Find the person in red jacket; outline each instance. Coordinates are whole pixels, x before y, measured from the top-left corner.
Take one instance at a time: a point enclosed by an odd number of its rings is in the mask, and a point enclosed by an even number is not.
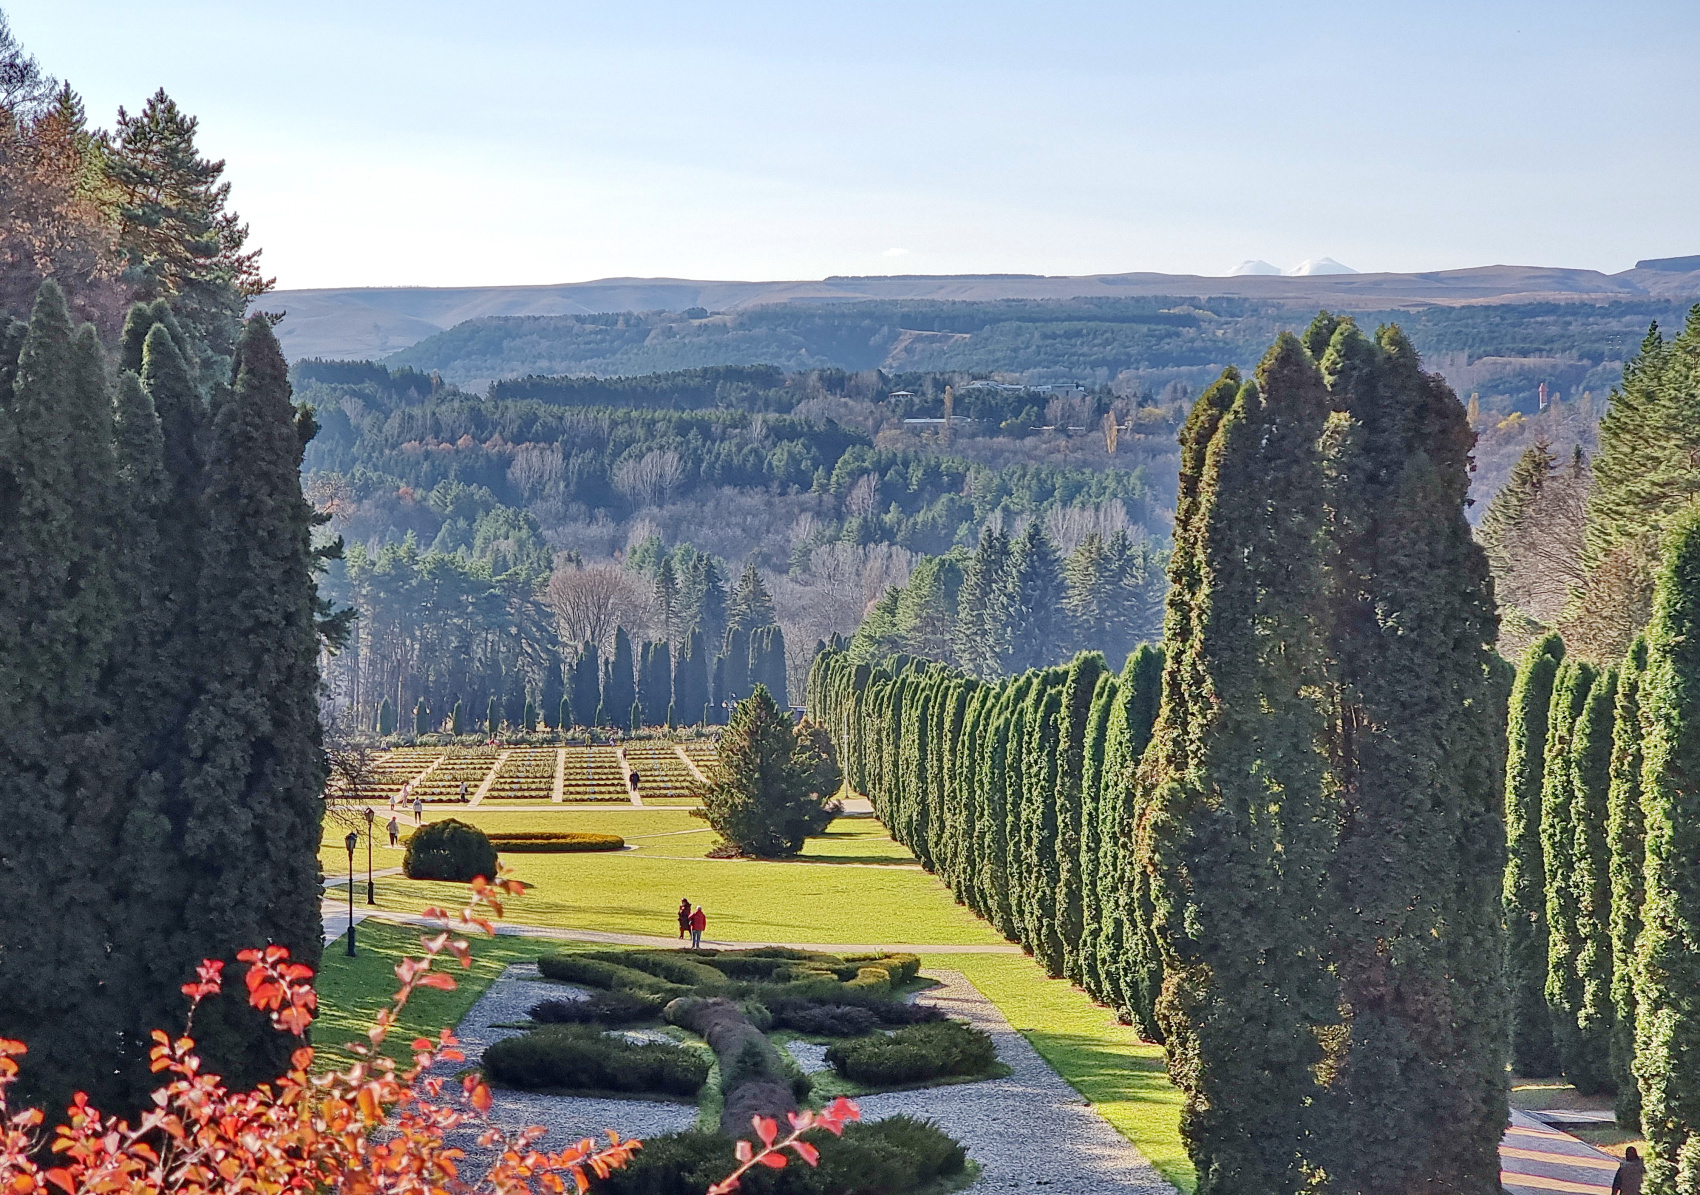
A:
[[[692,949],[700,949],[702,935],[706,927],[706,916],[703,909],[699,906],[690,914],[689,923]]]

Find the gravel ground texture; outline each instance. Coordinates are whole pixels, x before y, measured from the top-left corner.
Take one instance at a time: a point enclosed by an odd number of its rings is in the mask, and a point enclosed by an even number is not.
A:
[[[914,997],[990,1033],[1011,1075],[1001,1079],[861,1097],[858,1101],[866,1120],[906,1114],[934,1121],[963,1144],[982,1171],[973,1192],[996,1192],[1047,1188],[1075,1195],[1175,1195],[1173,1187],[1048,1065],[993,1004],[958,971],[926,971],[939,985]],[[693,1106],[652,1101],[553,1096],[496,1089],[492,1117],[507,1130],[542,1124],[551,1131],[542,1144],[554,1148],[614,1128],[624,1136],[646,1137],[693,1127],[698,1113]],[[584,990],[542,981],[534,964],[514,964],[492,985],[456,1029],[469,1062],[444,1068],[451,1073],[477,1063],[488,1044],[524,1031],[495,1026],[526,1021],[528,1008],[541,999],[583,997]],[[825,1046],[796,1041],[786,1047],[806,1072],[824,1069]],[[466,1134],[455,1141],[469,1152],[468,1176],[477,1173],[482,1153]]]
[[[649,1137],[690,1128],[697,1122],[695,1105],[639,1100],[564,1097],[495,1088],[491,1119],[505,1130],[515,1130],[539,1124],[550,1131],[540,1144],[544,1148],[559,1150],[585,1137],[604,1139],[607,1129],[614,1129],[624,1137]],[[525,1031],[495,1026],[528,1021],[528,1009],[542,999],[584,998],[586,990],[542,980],[534,963],[511,965],[486,991],[455,1030],[467,1059],[466,1063],[444,1065],[443,1072],[452,1074],[478,1063],[485,1048],[497,1041]],[[469,1153],[468,1177],[477,1173],[489,1154],[475,1145],[475,1132],[456,1135],[453,1141]]]
[[[917,1002],[934,1005],[993,1036],[1000,1060],[1012,1069],[1008,1077],[973,1083],[859,1097],[857,1101],[866,1120],[901,1114],[930,1119],[966,1146],[969,1155],[982,1169],[972,1192],[1027,1190],[1043,1187],[1073,1195],[1175,1195],[1175,1190],[1154,1167],[1050,1067],[1003,1015],[960,971],[931,969],[923,974],[942,985],[919,993]]]

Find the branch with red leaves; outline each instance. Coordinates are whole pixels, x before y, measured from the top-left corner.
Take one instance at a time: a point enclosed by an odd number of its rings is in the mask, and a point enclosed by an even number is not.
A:
[[[806,1111],[787,1113],[792,1132],[782,1140],[778,1136],[778,1123],[773,1117],[754,1116],[750,1120],[762,1145],[759,1151],[750,1140],[739,1139],[735,1153],[740,1165],[733,1173],[710,1188],[706,1195],[726,1195],[739,1189],[741,1177],[755,1166],[781,1170],[788,1164],[787,1149],[812,1167],[818,1165],[819,1153],[815,1146],[801,1139],[805,1133],[816,1128],[824,1129],[836,1136],[841,1136],[847,1122],[859,1120],[861,1112],[853,1102],[843,1097],[839,1097],[820,1111]]]

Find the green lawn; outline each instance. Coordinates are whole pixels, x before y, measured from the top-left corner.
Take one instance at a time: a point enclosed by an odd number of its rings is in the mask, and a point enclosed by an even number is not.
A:
[[[508,861],[533,890],[508,903],[506,919],[512,923],[674,936],[674,913],[681,896],[707,908],[710,939],[836,943],[911,943],[938,947],[923,952],[923,966],[962,970],[1064,1077],[1183,1191],[1193,1190],[1194,1178],[1179,1138],[1180,1095],[1167,1082],[1160,1048],[1145,1043],[1069,983],[1047,979],[1030,958],[1017,954],[955,954],[953,946],[1003,943],[998,935],[964,908],[870,817],[841,817],[808,846],[799,862],[765,863],[706,859],[715,837],[684,810],[476,810],[454,815],[490,829],[556,828],[601,829],[627,837],[634,850],[605,854],[513,855]],[[347,1039],[394,988],[390,967],[418,934],[367,922],[359,939],[375,948],[350,966],[335,944],[328,950],[320,990],[325,1009],[315,1036],[321,1043]],[[478,966],[455,993],[425,993],[401,1042],[422,1030],[454,1023],[506,962],[561,948],[563,944],[506,938],[474,943]],[[404,880],[398,876],[377,880],[379,907],[414,912],[432,903],[457,907],[465,893],[462,885]],[[378,866],[398,864],[400,853],[379,849]]]

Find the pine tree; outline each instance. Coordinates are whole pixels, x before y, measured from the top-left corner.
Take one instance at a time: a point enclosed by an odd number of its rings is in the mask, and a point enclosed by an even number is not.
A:
[[[1156,735],[1145,839],[1154,880],[1155,913],[1168,981],[1158,1007],[1172,1078],[1185,1094],[1182,1129],[1203,1192],[1300,1190],[1319,1097],[1317,1066],[1323,1059],[1313,1027],[1333,1019],[1318,951],[1324,918],[1325,816],[1320,711],[1298,695],[1323,677],[1315,627],[1322,572],[1318,545],[1323,477],[1318,447],[1329,398],[1316,367],[1294,338],[1286,336],[1268,353],[1255,384],[1228,373],[1200,399],[1188,427],[1216,424],[1204,453],[1192,456],[1183,431],[1183,488],[1199,469],[1186,524],[1177,511],[1176,556],[1194,562],[1211,587],[1188,592],[1177,577],[1174,602],[1186,602],[1185,624],[1171,605],[1165,700]],[[1279,831],[1259,814],[1277,795],[1283,812]]]
[[[1642,807],[1643,736],[1640,693],[1647,664],[1645,636],[1638,636],[1630,649],[1619,678],[1611,761],[1607,836],[1610,854],[1613,1023],[1610,1057],[1616,1096],[1617,1125],[1626,1131],[1640,1130],[1640,1093],[1633,1069],[1637,1015],[1634,984],[1636,948],[1642,925],[1642,909],[1645,898],[1644,863],[1644,821]]]
[[[204,668],[199,697],[184,734],[191,751],[183,790],[185,863],[194,884],[178,930],[158,956],[166,970],[182,976],[204,957],[225,957],[250,944],[275,943],[289,947],[293,958],[316,969],[322,948],[318,854],[325,769],[317,709],[318,644],[311,532],[316,516],[300,492],[299,466],[314,424],[292,406],[286,363],[264,316],[247,322],[237,349],[234,386],[214,420],[207,495],[207,543],[198,639]],[[232,1000],[205,1005],[194,1027],[205,1058],[233,1084],[249,1085],[282,1074],[294,1043],[272,1030],[263,1015]]]
[[[1575,849],[1577,830],[1574,807],[1579,786],[1574,748],[1578,720],[1599,672],[1591,665],[1572,657],[1565,658],[1556,675],[1549,714],[1541,816],[1548,939],[1548,960],[1544,991],[1563,1072],[1589,1083],[1593,1076],[1578,1038],[1577,1017],[1581,997],[1575,958],[1579,952]]]
[[[631,707],[638,701],[633,652],[630,638],[623,626],[616,629],[614,652],[608,666],[608,674],[602,699],[611,713],[623,721],[628,720]]]
[[[1513,1067],[1519,1076],[1544,1077],[1559,1074],[1561,1066],[1545,995],[1548,960],[1548,932],[1546,916],[1546,871],[1541,822],[1549,716],[1555,680],[1566,650],[1558,635],[1549,634],[1533,642],[1522,657],[1510,698],[1505,796],[1508,860],[1502,889],[1507,940],[1506,965],[1510,999]]]
[[[848,650],[857,662],[874,663],[903,650],[903,641],[897,630],[897,614],[902,598],[902,589],[895,587],[889,590],[870,607],[856,631]]]
[[[599,725],[598,712],[602,701],[599,652],[596,644],[587,641],[581,645],[579,656],[573,667],[569,693],[573,724],[587,728]]]
[[[680,634],[687,637],[691,631],[701,631],[705,645],[723,643],[727,623],[728,602],[725,578],[712,557],[700,553],[692,562],[681,584]]]
[[[114,1049],[125,1026],[121,1012],[100,999],[111,927],[104,900],[90,897],[106,888],[123,777],[113,768],[120,754],[109,696],[101,687],[118,621],[117,590],[109,570],[112,530],[108,505],[119,493],[111,397],[95,336],[74,334],[63,295],[51,281],[41,287],[0,403],[0,688],[0,800],[8,822],[0,891],[12,913],[0,928],[6,983],[0,986],[0,1033],[30,1042],[17,1089],[30,1106],[63,1107],[74,1087],[103,1098],[114,1094]],[[3,339],[9,355],[19,349],[18,330],[7,328]]]
[[[1511,541],[1523,534],[1525,521],[1540,498],[1547,481],[1556,470],[1557,462],[1548,440],[1541,437],[1522,453],[1505,483],[1496,490],[1481,520],[1477,536],[1487,554],[1495,579],[1502,579],[1510,574],[1508,549]]]
[[[1662,544],[1662,564],[1647,634],[1647,665],[1640,691],[1644,730],[1645,900],[1635,958],[1636,1048],[1634,1070],[1640,1082],[1642,1125],[1651,1146],[1646,1186],[1650,1192],[1688,1194],[1700,1180],[1700,1070],[1693,1062],[1700,1054],[1700,954],[1693,946],[1700,938],[1700,512],[1691,510],[1674,520]]]

